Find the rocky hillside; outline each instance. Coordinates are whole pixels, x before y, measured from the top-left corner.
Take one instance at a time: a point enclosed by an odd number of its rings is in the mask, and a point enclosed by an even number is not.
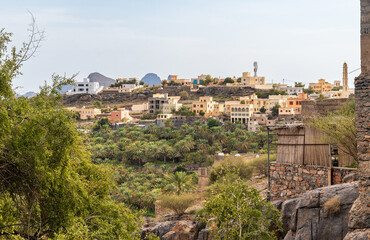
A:
[[[113,80],[115,79],[109,78],[97,72],[96,72],[89,74],[88,77],[90,80],[90,82],[99,82],[100,87],[101,86],[104,86],[106,88],[115,83],[117,81]]]

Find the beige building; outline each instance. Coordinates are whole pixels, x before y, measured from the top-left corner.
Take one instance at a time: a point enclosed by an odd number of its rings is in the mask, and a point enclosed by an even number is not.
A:
[[[253,114],[253,115],[250,119],[249,123],[248,124],[248,131],[254,132],[259,131],[260,127],[265,126],[273,126],[277,123],[276,122],[275,120],[269,120],[267,116],[267,114]]]
[[[320,79],[319,78],[318,83],[310,83],[309,86],[311,88],[315,91],[322,93],[325,93],[331,91],[333,87],[333,85],[325,81],[325,79]]]
[[[286,107],[287,103],[287,99],[292,98],[297,98],[297,96],[293,95],[270,95],[269,98],[261,98],[263,99],[258,98],[256,94],[252,94],[252,95],[244,97],[240,97],[240,102],[244,102],[247,104],[252,104],[253,106],[253,112],[256,113],[260,112],[260,110],[263,106],[265,108],[267,113],[270,113],[275,105],[279,105],[281,107]]]
[[[264,85],[265,83],[265,77],[263,77],[251,76],[250,72],[243,72],[242,75],[241,80],[241,84],[246,86],[250,86],[252,87],[256,85]]]
[[[158,110],[162,112],[163,113],[171,113],[173,108],[176,111],[183,105],[178,103],[179,99],[180,101],[180,96],[173,96],[169,97],[167,92],[164,94],[153,94],[153,96],[152,97],[148,99],[148,103],[149,113],[153,114]]]
[[[244,104],[238,103],[240,104],[231,105],[230,114],[230,119],[232,123],[237,123],[248,124],[251,116],[252,116],[253,112],[253,105],[251,104]]]
[[[213,101],[213,97],[206,96],[204,97],[200,97],[199,100],[192,103],[192,112],[196,113],[196,115],[198,115],[202,112],[204,112],[204,117],[219,116],[223,111],[223,105]]]
[[[295,113],[294,108],[290,107],[282,107],[280,108],[279,109],[279,116],[295,115]]]
[[[191,86],[192,84],[190,79],[180,79],[179,80],[178,75],[169,75],[168,79],[166,80],[162,80],[163,83],[167,83],[167,84],[171,82],[177,83],[178,84],[182,86]]]
[[[66,109],[70,110],[74,112],[77,112],[79,115],[79,119],[84,120],[93,119],[99,114],[101,114],[101,110],[100,109],[92,108],[81,108],[71,107]]]

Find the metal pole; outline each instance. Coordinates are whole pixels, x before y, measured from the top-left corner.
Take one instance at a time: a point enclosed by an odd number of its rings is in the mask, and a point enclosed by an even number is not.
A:
[[[267,200],[269,203],[270,199],[270,159],[269,144],[269,127],[267,127],[267,143],[268,159],[268,185]]]

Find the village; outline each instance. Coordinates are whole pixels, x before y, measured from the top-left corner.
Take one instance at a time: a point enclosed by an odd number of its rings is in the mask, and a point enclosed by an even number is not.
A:
[[[209,75],[202,75],[192,79],[180,79],[175,75],[171,75],[159,85],[148,86],[134,78],[118,78],[114,84],[107,87],[100,86],[98,82],[90,82],[88,78],[81,82],[76,82],[72,89],[64,93],[67,98],[74,95],[86,95],[86,94],[115,97],[121,95],[115,103],[99,108],[92,103],[87,102],[85,107],[70,106],[68,109],[78,113],[78,120],[88,120],[108,118],[111,123],[116,125],[135,124],[145,126],[155,123],[159,126],[171,123],[177,127],[186,122],[190,122],[200,117],[205,118],[214,118],[224,122],[229,121],[244,124],[248,130],[254,132],[259,131],[260,127],[297,124],[302,122],[304,115],[311,114],[311,109],[317,100],[330,99],[331,105],[337,105],[333,102],[343,102],[354,94],[354,90],[348,88],[348,71],[347,64],[343,63],[343,81],[335,80],[333,84],[321,79],[316,83],[311,83],[305,88],[304,84],[296,82],[293,87],[286,84],[265,84],[265,77],[257,77],[257,68],[253,77],[249,72],[242,73],[242,77],[221,79],[213,78]],[[215,87],[220,93],[225,89],[247,89],[248,93],[225,97],[219,97],[218,92],[211,94],[197,97],[195,94]],[[143,93],[144,89],[149,89],[153,93],[148,95],[147,100],[143,99],[140,103],[130,101],[126,96]],[[84,104],[79,101],[79,105]]]

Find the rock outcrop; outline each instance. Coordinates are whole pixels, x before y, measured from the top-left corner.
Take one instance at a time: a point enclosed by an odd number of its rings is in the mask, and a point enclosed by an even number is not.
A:
[[[208,231],[204,229],[206,225],[199,221],[193,221],[194,216],[189,215],[185,215],[180,217],[172,216],[165,216],[163,221],[155,223],[149,223],[145,225],[142,229],[141,235],[142,239],[146,239],[144,238],[151,233],[155,234],[162,240],[208,240]]]
[[[284,230],[283,232],[284,240],[299,240],[303,239],[308,240],[342,240],[346,235],[348,231],[348,222],[349,212],[354,202],[359,194],[358,185],[357,181],[352,183],[342,184],[319,188],[304,194],[301,197],[284,201],[275,201],[274,204],[282,212],[283,226]],[[334,198],[336,198],[333,205],[325,203]]]

